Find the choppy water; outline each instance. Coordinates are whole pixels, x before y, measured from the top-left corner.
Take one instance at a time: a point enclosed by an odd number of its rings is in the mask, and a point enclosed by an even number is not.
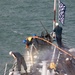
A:
[[[22,42],[22,40],[26,38],[28,36],[30,36],[35,33],[35,34],[40,35],[41,31],[43,31],[44,30],[40,23],[41,20],[43,24],[48,31],[49,32],[53,31],[52,30],[53,14],[53,0],[0,0],[0,75],[3,75],[5,63],[8,62],[9,62],[13,59],[9,56],[8,52],[11,50],[14,51],[19,51],[17,52],[23,53],[25,50],[25,46]],[[66,5],[67,9],[66,13],[65,26],[63,28],[63,40],[66,45],[72,48],[73,47],[74,49],[75,45],[75,0],[60,0]]]

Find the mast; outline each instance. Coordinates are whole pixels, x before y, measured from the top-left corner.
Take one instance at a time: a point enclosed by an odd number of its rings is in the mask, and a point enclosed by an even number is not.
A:
[[[56,22],[56,0],[54,0],[54,7],[53,11],[54,9],[54,14],[53,25],[53,30],[54,30]],[[53,35],[53,39],[55,39],[55,32],[53,32],[52,37]]]
[[[53,25],[53,29],[54,31],[56,20],[56,0],[54,0],[54,14]]]
[[[52,67],[51,75],[56,75],[54,74],[54,70],[56,67],[56,65],[54,60],[56,51],[56,47],[52,48],[54,49],[53,52],[51,61],[50,66],[53,65],[54,67]],[[53,30],[54,30],[56,22],[56,0],[54,0],[54,15],[53,26]],[[53,32],[53,36],[55,36],[55,32]]]

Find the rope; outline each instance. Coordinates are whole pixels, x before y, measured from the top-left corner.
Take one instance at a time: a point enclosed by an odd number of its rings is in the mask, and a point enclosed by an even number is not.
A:
[[[75,57],[73,55],[66,51],[62,49],[54,44],[43,38],[41,38],[37,36],[33,36],[33,38],[36,38],[44,41],[50,44],[55,47],[60,51],[70,56],[71,58],[72,56],[75,60]]]

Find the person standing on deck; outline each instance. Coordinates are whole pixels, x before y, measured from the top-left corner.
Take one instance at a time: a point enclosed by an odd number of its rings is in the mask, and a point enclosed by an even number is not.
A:
[[[57,22],[56,25],[56,26],[53,31],[54,31],[56,35],[56,39],[58,46],[58,47],[62,47],[62,26],[61,28]]]
[[[20,72],[21,70],[21,66],[22,64],[27,75],[27,66],[23,56],[18,52],[14,52],[10,51],[9,54],[10,55],[15,59],[15,61],[12,68],[13,71],[17,71]]]

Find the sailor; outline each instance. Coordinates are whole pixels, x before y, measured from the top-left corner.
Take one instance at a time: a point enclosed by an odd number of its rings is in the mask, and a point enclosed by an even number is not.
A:
[[[34,44],[34,46],[37,41],[37,38],[34,37],[39,37],[35,35],[37,34],[33,34],[33,35],[26,38],[26,40],[23,40],[23,43],[26,44],[26,48],[28,49],[30,45]]]
[[[41,49],[47,46],[51,46],[46,42],[44,41],[39,39],[39,38],[43,38],[51,42],[52,42],[50,35],[47,34],[45,37],[43,34],[40,36],[36,36],[38,35],[34,34],[31,36],[26,38],[26,40],[23,40],[23,42],[26,46],[26,49],[29,49],[31,46],[33,44],[37,50],[41,47]]]
[[[56,35],[56,39],[58,46],[58,47],[62,47],[62,26],[61,28],[57,22],[56,25],[56,26],[53,31],[54,31]]]
[[[24,45],[25,43],[26,45],[27,50],[31,44],[32,46],[32,42],[33,38],[34,37],[30,36],[28,37],[24,40],[23,41]]]
[[[23,56],[18,52],[14,52],[10,51],[9,54],[10,55],[15,59],[15,61],[13,65],[12,69],[15,73],[16,70],[16,72],[20,72],[21,70],[21,64],[23,66],[26,74],[27,74],[27,66]]]
[[[48,32],[44,33],[42,30],[41,35],[40,37],[45,39],[51,42],[52,42],[52,38]]]

